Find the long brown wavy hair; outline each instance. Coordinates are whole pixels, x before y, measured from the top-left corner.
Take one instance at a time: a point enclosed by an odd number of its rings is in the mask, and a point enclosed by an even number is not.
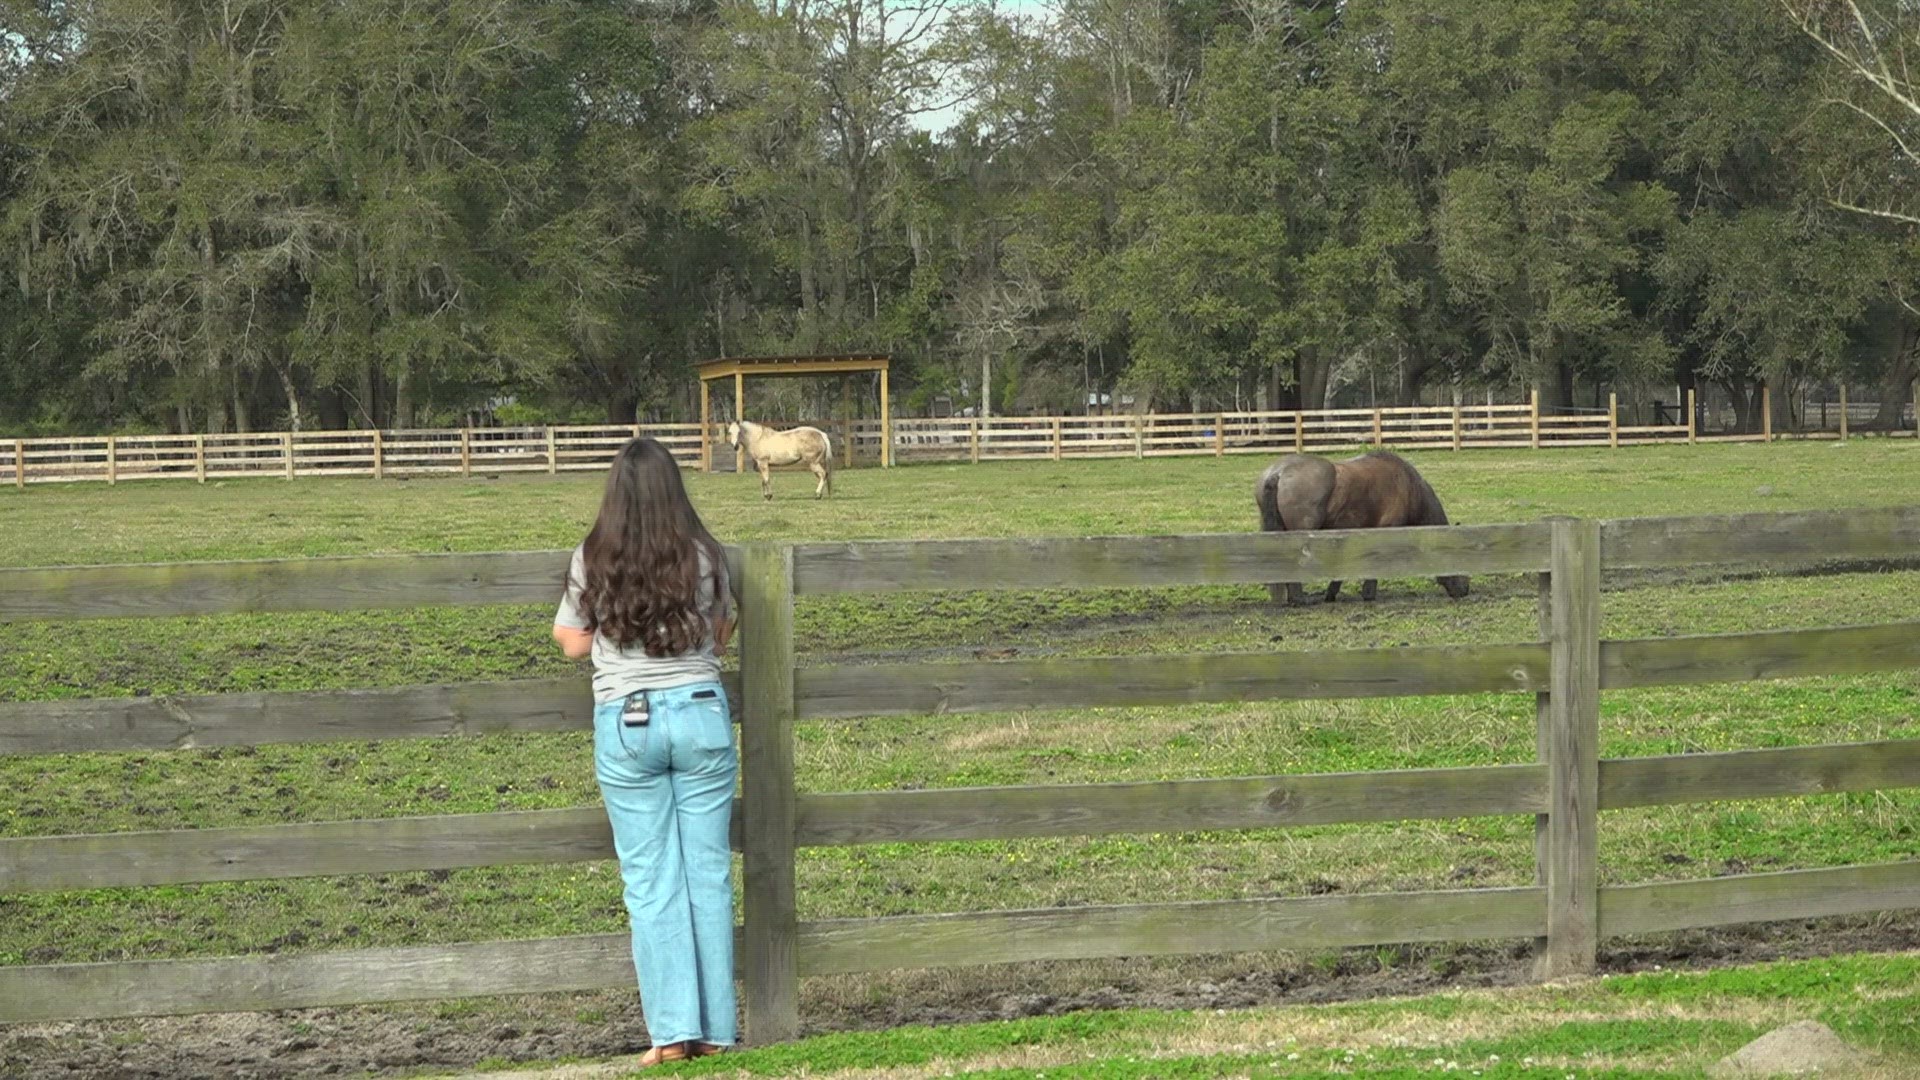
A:
[[[583,543],[584,582],[577,582],[580,609],[592,628],[626,649],[638,640],[649,656],[677,656],[697,649],[710,633],[707,612],[724,563],[724,551],[703,524],[686,494],[678,464],[663,444],[646,436],[625,443],[612,464],[597,520]],[[704,549],[710,561],[710,577],[701,575],[699,553]]]

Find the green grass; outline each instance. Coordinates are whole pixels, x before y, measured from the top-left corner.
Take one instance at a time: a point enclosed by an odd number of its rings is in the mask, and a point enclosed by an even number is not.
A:
[[[28,565],[406,552],[515,550],[571,547],[590,524],[602,480],[596,473],[564,476],[371,481],[362,479],[246,480],[198,486],[172,481],[32,486],[23,491],[0,490],[0,561]],[[788,472],[775,475],[776,502],[762,503],[754,476],[688,473],[689,488],[710,527],[727,541],[1218,532],[1254,528],[1251,486],[1269,458],[1243,457],[930,465],[844,473],[831,500],[812,500],[810,475]],[[1873,439],[1841,443],[1726,444],[1601,450],[1432,452],[1407,454],[1441,493],[1452,519],[1463,524],[1526,520],[1550,514],[1618,517],[1920,503],[1915,444]]]
[[[817,722],[799,728],[800,785],[807,791],[1108,781],[1520,762],[1534,758],[1534,703],[1527,694],[1340,702],[1281,702]],[[1503,818],[1361,826],[824,849],[801,855],[802,917],[861,916],[1033,906],[1521,884],[1533,878],[1531,820]],[[0,759],[0,835],[22,836],[591,805],[596,802],[584,734]],[[923,594],[802,600],[797,617],[803,664],[882,658],[969,659],[979,648],[1025,655],[1126,655],[1217,650],[1291,652],[1376,645],[1523,640],[1536,637],[1533,582],[1511,577],[1476,580],[1468,600],[1448,603],[1429,581],[1385,581],[1380,600],[1278,611],[1254,588]],[[0,558],[15,565],[571,546],[594,510],[597,477],[507,479],[79,485],[0,492]],[[110,960],[616,931],[625,924],[611,865],[593,864],[0,896],[0,964]],[[548,643],[549,607],[10,624],[0,635],[0,700],[274,690],[553,676],[575,671]],[[780,476],[777,502],[763,505],[753,476],[690,476],[694,496],[717,534],[730,540],[1235,531],[1252,528],[1251,486],[1263,457],[916,467],[846,473],[830,503],[804,497],[810,477]],[[1412,455],[1461,521],[1491,523],[1558,514],[1626,516],[1920,503],[1920,446],[1875,442]],[[1915,858],[1920,793],[1900,791],[1613,812],[1602,819],[1602,876],[1608,883]],[[1618,756],[1920,736],[1920,674],[1609,692],[1603,699],[1603,753]],[[1615,638],[1912,619],[1920,572],[1736,579],[1697,575],[1608,579],[1603,632]]]
[[[1702,1078],[1717,1059],[1781,1024],[1811,1017],[1830,1025],[1853,1048],[1873,1056],[1851,1076],[1892,1078],[1920,1073],[1920,955],[1888,956],[1849,956],[1699,973],[1655,973],[1607,978],[1572,986],[1450,993],[1329,1006],[1192,1011],[1117,1010],[993,1023],[827,1035],[659,1070],[660,1075],[863,1077],[948,1076],[1108,1080],[1154,1077],[1428,1077],[1438,1074],[1507,1078]]]

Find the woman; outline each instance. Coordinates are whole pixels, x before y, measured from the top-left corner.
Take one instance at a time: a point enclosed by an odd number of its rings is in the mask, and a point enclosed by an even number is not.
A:
[[[722,1051],[736,1042],[729,819],[738,767],[727,698],[719,680],[719,660],[733,628],[724,551],[705,528],[685,493],[678,466],[665,446],[648,437],[627,442],[613,463],[596,523],[574,555],[552,635],[570,658],[593,658],[595,771],[613,831],[631,925],[633,954],[651,1045],[639,1062],[648,1066]]]

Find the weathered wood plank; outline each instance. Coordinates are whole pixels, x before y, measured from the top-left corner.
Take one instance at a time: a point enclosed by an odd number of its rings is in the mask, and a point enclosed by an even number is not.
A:
[[[806,925],[800,972],[811,975],[1031,961],[1325,948],[1426,941],[1475,940],[1532,936],[1544,929],[1544,891],[1537,888],[1498,889],[1093,907],[821,921]]]
[[[995,711],[1073,707],[1109,707],[1290,698],[1343,698],[1533,690],[1546,684],[1548,657],[1544,643],[1476,646],[1439,646],[1318,652],[1076,658],[970,662],[832,666],[800,669],[795,675],[799,712],[803,718]]]
[[[743,709],[741,725],[744,809],[747,816],[743,831],[744,980],[747,1021],[756,1045],[795,1038],[799,1031],[797,961],[795,722],[793,547],[767,544],[750,547],[745,555],[741,602]]]
[[[0,570],[0,620],[180,615],[295,610],[341,610],[472,604],[556,602],[560,593],[568,552],[542,552],[257,560],[218,562],[9,569]]]
[[[1551,759],[1553,751],[1551,736],[1552,722],[1551,695],[1543,688],[1535,697],[1536,760],[1543,765]],[[1543,810],[1535,819],[1534,851],[1536,864],[1535,883],[1544,889],[1548,880],[1550,815]],[[1544,640],[1553,636],[1552,610],[1552,582],[1550,573],[1536,575],[1536,616],[1539,633]],[[1548,940],[1543,936],[1534,941],[1534,955],[1543,961],[1547,953]]]
[[[0,703],[0,754],[23,754],[174,749],[369,739],[415,738],[514,732],[589,730],[591,723],[591,693],[586,677],[556,679],[418,686],[384,689],[254,693],[181,697],[161,696]],[[736,702],[739,696],[739,673],[728,671],[721,678]]]
[[[285,559],[0,569],[0,620],[168,616],[300,610],[362,610],[433,606],[558,603],[569,554],[566,550],[522,552]],[[737,569],[738,552],[729,548],[729,565]]]
[[[1230,829],[1528,813],[1545,804],[1544,769],[1521,765],[1140,783],[837,793],[797,796],[795,842],[801,847],[1203,829]],[[0,892],[144,886],[603,860],[615,858],[605,814],[595,807],[217,828],[0,838]],[[735,802],[734,848],[742,849],[744,809]]]
[[[1831,675],[1849,675],[1920,667],[1920,621],[1877,625],[1606,641],[1601,645],[1602,685],[1606,689]]]
[[[0,967],[0,1022],[35,1022],[317,1007],[381,1002],[593,990],[634,986],[630,934],[617,934],[343,951],[298,955]]]
[[[0,839],[0,892],[142,886],[598,860],[615,857],[605,811],[598,806],[552,810],[443,815],[246,827],[131,832]]]
[[[1605,888],[1600,893],[1601,929],[1608,937],[1754,922],[1823,917],[1920,908],[1920,860],[1895,863],[1769,873]]]
[[[1612,520],[1601,523],[1606,569],[1647,568],[1729,563],[1783,563],[1908,556],[1920,549],[1920,506],[1784,513],[1768,512],[1735,515]]]
[[[1920,786],[1920,740],[1890,740],[1874,742],[1601,760],[1600,765],[1600,804],[1602,809],[1676,804],[1720,800],[1795,796],[1890,789]]]
[[[802,846],[818,846],[1144,832],[1255,828],[1532,813],[1545,805],[1545,769],[1537,765],[1500,766],[1106,784],[833,793],[800,797],[797,835]]]
[[[300,742],[445,736],[511,731],[587,730],[591,724],[591,693],[585,677],[561,679],[403,687],[390,689],[252,693],[183,697],[164,696],[0,703],[0,753],[15,754],[134,750],[158,750]]]
[[[1508,525],[1146,537],[1034,538],[939,541],[870,541],[800,545],[796,550],[796,592],[805,593],[932,589],[1017,589],[1260,583],[1315,580],[1408,577],[1544,570],[1546,563],[1546,526],[1532,523]]]
[[[1592,970],[1597,957],[1599,671],[1601,533],[1598,522],[1562,519],[1553,521],[1550,576],[1551,670],[1548,705],[1547,766],[1549,787],[1546,885],[1548,929],[1547,975],[1559,976]]]

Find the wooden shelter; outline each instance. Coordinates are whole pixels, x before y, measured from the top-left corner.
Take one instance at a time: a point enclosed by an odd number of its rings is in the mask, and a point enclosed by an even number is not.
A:
[[[889,356],[880,354],[835,354],[831,355],[743,357],[714,359],[694,365],[700,384],[701,464],[703,471],[713,471],[711,439],[712,422],[710,385],[713,381],[732,377],[734,390],[735,420],[744,418],[744,383],[748,376],[789,377],[877,372],[879,376],[879,400],[881,419],[881,465],[889,468],[893,463],[893,443],[890,410]],[[736,470],[745,471],[745,456],[743,450],[736,450]],[[851,439],[852,426],[850,414],[845,429]],[[850,440],[844,449],[850,456],[852,447]]]

